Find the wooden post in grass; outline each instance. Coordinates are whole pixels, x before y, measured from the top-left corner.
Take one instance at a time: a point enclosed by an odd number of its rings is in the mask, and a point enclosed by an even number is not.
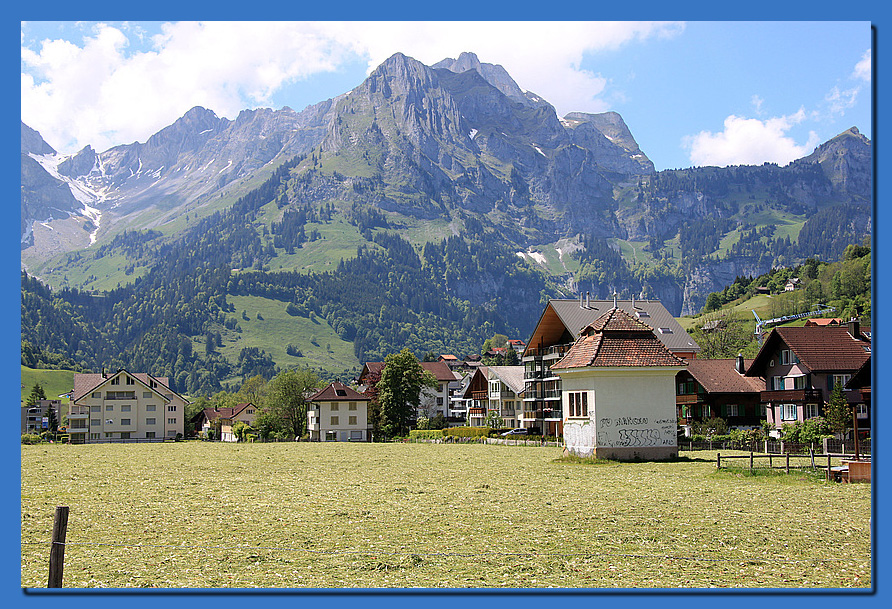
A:
[[[786,473],[789,474],[790,470],[790,452],[786,453]]]
[[[752,450],[751,449],[750,456],[750,472],[752,473],[754,466],[754,454]]]
[[[69,506],[57,506],[55,512],[52,536],[49,566],[48,588],[61,588],[63,579],[63,568],[66,536],[69,511]]]
[[[720,453],[717,453],[717,469],[721,469],[721,457]]]

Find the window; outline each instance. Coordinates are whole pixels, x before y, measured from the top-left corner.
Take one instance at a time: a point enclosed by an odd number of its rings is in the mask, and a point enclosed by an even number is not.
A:
[[[175,431],[177,430],[168,430],[167,435],[169,437],[175,437],[177,432]]]
[[[832,377],[832,381],[831,390],[838,383],[842,385],[844,390],[848,391],[848,389],[845,389],[845,385],[851,378],[851,374],[833,374]]]
[[[702,405],[701,406],[701,416],[703,419],[707,419],[711,418],[711,409],[709,405],[705,404],[704,404]]]
[[[339,423],[339,417],[337,416],[332,416],[330,420],[330,424],[333,425],[338,425]]]
[[[250,414],[254,414],[255,410],[253,409],[248,409],[247,408],[246,413],[250,415]]]
[[[131,377],[127,376],[125,376],[125,381],[127,385],[133,385],[135,384],[135,380]]]
[[[121,432],[120,437],[122,439],[129,439],[130,437],[130,432]]]
[[[780,391],[785,389],[785,382],[783,376],[773,376],[772,379],[772,385],[771,389],[775,391]]]
[[[90,435],[90,439],[92,440],[96,440],[100,439],[100,433],[91,433]]]
[[[761,418],[766,418],[767,416],[767,406],[765,403],[761,403],[759,407],[760,415]]]
[[[130,412],[131,410],[131,405],[122,405],[121,407],[121,411],[124,412]]]
[[[176,412],[177,410],[177,406],[175,405],[168,405],[168,409],[167,407],[168,412]]]
[[[357,423],[357,417],[355,416],[349,416],[348,419],[348,424],[351,425],[356,425]]]
[[[157,383],[153,380],[150,380],[149,383],[150,388],[155,388],[157,387]]]
[[[175,425],[177,423],[177,419],[175,418],[168,418],[167,421],[167,423],[171,425]]]
[[[146,425],[148,425],[152,426],[156,425],[156,419],[154,418],[147,418],[146,421]]]
[[[339,411],[339,403],[337,402],[332,402],[331,405],[331,411]]]
[[[350,440],[362,440],[362,436],[363,432],[361,431],[351,431],[350,434]]]
[[[868,418],[868,412],[867,405],[863,403],[856,404],[855,410],[857,414],[857,418],[864,419]]]
[[[120,383],[120,379],[119,377],[115,377],[110,381],[110,385],[119,385]]]
[[[93,412],[100,412],[101,410],[101,406],[97,405],[94,405],[90,406],[90,411]]]
[[[730,417],[734,417],[741,416],[740,409],[739,405],[735,404],[730,404],[726,406],[726,416]]]
[[[152,392],[148,391],[144,391],[146,392],[143,392],[143,398],[151,398],[152,396]]]
[[[91,395],[92,398],[100,398],[101,396],[101,392],[93,392]]]
[[[348,405],[348,410],[352,411],[356,411],[357,409],[357,403],[355,402],[349,402]]]
[[[91,419],[90,422],[91,426],[100,426],[101,424],[101,419]]]
[[[818,404],[805,404],[805,419],[814,418],[818,416]]]
[[[124,426],[129,426],[131,423],[131,419],[127,418],[128,419],[121,419],[121,425]]]
[[[145,435],[146,438],[149,439],[154,439],[155,437],[155,432],[153,431],[147,431]]]
[[[780,365],[787,365],[799,363],[799,359],[792,350],[788,349],[780,350]]]
[[[107,404],[105,410],[108,412],[113,411],[114,407],[114,406],[109,404],[108,406]]]
[[[588,417],[588,392],[570,392],[568,395],[568,404],[569,408],[568,413],[568,417]]]
[[[781,419],[785,421],[797,420],[797,406],[794,404],[782,404],[780,407],[782,412]]]
[[[807,389],[807,382],[806,384],[807,376],[797,376],[793,378],[793,389]]]

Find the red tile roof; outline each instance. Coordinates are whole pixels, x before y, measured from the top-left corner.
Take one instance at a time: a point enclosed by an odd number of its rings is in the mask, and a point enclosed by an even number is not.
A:
[[[785,345],[794,352],[804,366],[811,372],[856,372],[870,355],[870,341],[865,338],[857,339],[850,334],[846,326],[837,327],[829,326],[774,327],[747,372],[747,376],[758,375],[767,367],[768,361],[774,357],[775,353]]]
[[[748,377],[736,372],[736,359],[720,359],[714,360],[694,359],[689,361],[687,370],[695,379],[701,385],[710,393],[757,393],[765,389],[765,380],[761,377]],[[744,360],[744,372],[752,364],[753,360]]]
[[[563,369],[593,367],[628,367],[685,366],[686,362],[670,352],[647,325],[633,318],[621,309],[616,308],[608,311],[583,330],[582,335],[569,350],[563,359],[553,365],[551,369]]]
[[[368,401],[371,399],[367,396],[359,393],[343,383],[337,382],[332,382],[326,387],[313,394],[308,401]]]
[[[434,362],[419,362],[423,369],[432,373],[437,380],[441,382],[451,382],[456,380],[455,375],[446,363],[442,361]],[[385,362],[367,362],[364,366],[360,376],[360,381],[363,382],[368,375],[376,373],[380,374],[383,370],[385,366]]]
[[[171,393],[175,393],[168,386],[169,381],[168,377],[153,377],[145,373],[131,373],[123,369],[113,373],[75,373],[74,378],[74,390],[72,394],[72,401],[75,402],[92,392],[104,383],[109,381],[120,373],[124,372],[138,380],[148,388],[150,381],[154,381],[161,386],[155,389],[158,390],[163,389]]]

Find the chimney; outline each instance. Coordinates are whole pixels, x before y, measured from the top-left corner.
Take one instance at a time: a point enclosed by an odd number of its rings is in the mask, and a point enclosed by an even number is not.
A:
[[[617,303],[617,297],[618,295],[616,291],[613,293],[614,307],[615,308],[617,308],[618,304]]]
[[[582,291],[580,291],[579,296],[579,307],[582,308],[583,308],[583,295]]]
[[[857,340],[861,340],[860,327],[860,322],[858,318],[851,318],[849,322],[847,322],[848,331],[852,337]]]
[[[736,363],[735,367],[737,372],[742,375],[745,373],[744,360],[743,356],[739,353],[736,358]]]
[[[591,308],[590,301],[590,292],[588,291],[586,291],[586,303],[585,308]]]
[[[631,296],[631,308],[634,312],[635,307],[634,294],[634,293]]]

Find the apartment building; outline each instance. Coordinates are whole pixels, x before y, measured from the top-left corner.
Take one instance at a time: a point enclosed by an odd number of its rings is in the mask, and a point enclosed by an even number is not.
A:
[[[619,309],[652,329],[656,337],[668,351],[678,357],[688,360],[695,358],[700,348],[662,304],[655,300],[593,300],[587,295],[580,295],[579,299],[553,299],[549,301],[534,331],[523,352],[524,378],[525,382],[523,416],[521,427],[538,429],[546,435],[559,436],[563,434],[562,380],[560,376],[551,370],[552,365],[564,357],[579,336],[581,331],[610,310]]]
[[[79,373],[74,374],[74,389],[68,415],[68,432],[72,443],[86,443],[133,440],[156,440],[171,439],[184,435],[186,399],[170,389],[168,377],[154,377],[145,373],[134,373],[121,369],[114,373],[85,374]]]
[[[307,422],[310,441],[371,441],[371,427],[368,420],[368,397],[339,382],[333,382],[310,397],[307,413]]]

